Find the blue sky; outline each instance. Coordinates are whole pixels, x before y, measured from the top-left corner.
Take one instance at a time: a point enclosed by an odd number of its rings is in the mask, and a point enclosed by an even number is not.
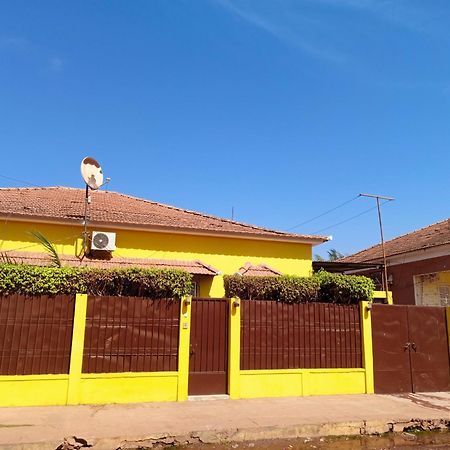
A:
[[[109,189],[229,218],[234,205],[236,220],[286,230],[355,197],[359,192],[374,192],[397,198],[383,208],[387,238],[450,217],[448,205],[450,149],[450,5],[449,0],[207,0],[75,1],[3,1],[0,11],[0,146],[3,158],[0,174],[36,185],[82,186],[78,165],[84,155],[94,156],[103,164],[105,175],[112,178]],[[333,235],[334,241],[315,250],[323,254],[332,246],[347,254],[379,241],[375,209],[335,227],[374,205],[373,201],[361,198],[292,231]],[[24,184],[0,177],[0,186],[18,186]]]

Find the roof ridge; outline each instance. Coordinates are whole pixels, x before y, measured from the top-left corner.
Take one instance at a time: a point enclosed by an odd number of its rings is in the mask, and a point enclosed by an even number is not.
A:
[[[124,197],[130,198],[147,202],[156,205],[170,209],[184,212],[195,215],[222,221],[228,223],[244,226],[254,229],[279,233],[283,235],[296,235],[294,234],[279,230],[270,229],[268,228],[242,222],[232,220],[206,213],[191,210],[147,199],[128,194],[112,191],[98,191],[106,193],[108,192],[117,194]],[[303,236],[309,236],[308,234]]]
[[[445,218],[447,219],[440,220],[431,224],[422,227],[408,232],[401,235],[395,237],[389,240],[384,243],[385,245],[419,232],[431,227],[442,224],[446,222],[450,225],[450,218]],[[345,261],[346,258],[352,258],[357,256],[368,251],[376,248],[381,247],[381,243],[378,243],[350,255],[345,256],[342,258],[340,258],[336,261]],[[403,252],[396,252],[398,253],[393,253],[389,255],[388,254],[385,256],[390,256],[394,254],[398,254]],[[379,257],[375,257],[372,259],[376,259]],[[436,245],[442,245],[441,243]]]
[[[314,239],[327,240],[324,237],[310,234],[291,233],[284,231],[233,220],[206,213],[183,208],[121,192],[111,191],[97,190],[92,192],[93,196],[106,197],[111,196],[112,200],[116,196],[123,199],[136,201],[156,207],[165,209],[168,211],[174,211],[189,215],[193,217],[210,220],[211,222],[211,229],[219,230],[222,223],[224,229],[232,227],[230,226],[242,227],[242,232],[250,233],[254,232],[269,233],[274,236],[284,237]],[[0,192],[14,192],[20,195],[20,192],[54,192],[60,190],[78,192],[84,196],[84,189],[76,187],[64,186],[41,186],[37,187],[18,187],[0,188]],[[138,210],[135,212],[129,212],[130,215],[146,216],[146,214],[140,214]],[[190,222],[195,223],[195,218]],[[226,224],[230,225],[227,228]]]

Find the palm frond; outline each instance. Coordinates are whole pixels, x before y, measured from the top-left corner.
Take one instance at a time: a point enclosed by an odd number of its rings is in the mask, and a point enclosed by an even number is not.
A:
[[[35,237],[38,242],[42,245],[50,257],[51,258],[52,266],[56,267],[60,267],[62,266],[60,258],[54,245],[41,233],[37,231],[31,231],[30,234]]]

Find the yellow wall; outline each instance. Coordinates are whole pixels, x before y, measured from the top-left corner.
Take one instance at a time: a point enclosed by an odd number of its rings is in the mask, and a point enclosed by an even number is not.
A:
[[[284,369],[282,370],[266,370],[240,371],[240,398],[277,397],[293,396],[322,395],[354,394],[366,392],[366,377],[364,369]]]
[[[230,345],[229,352],[229,394],[232,399],[245,398],[278,397],[293,396],[374,393],[373,378],[373,362],[371,320],[371,310],[367,302],[361,302],[360,307],[361,322],[362,326],[361,340],[363,352],[363,368],[309,369],[248,370],[240,370],[239,364],[240,358],[240,308],[238,299],[230,299],[229,334]]]
[[[180,318],[178,364],[178,371],[168,372],[82,374],[82,365],[86,319],[87,298],[86,294],[77,294],[76,300],[69,375],[59,375],[0,376],[0,406],[64,405],[71,404],[125,403],[159,401],[185,401],[188,397],[189,367],[189,347],[191,316],[191,297],[181,299]],[[272,370],[240,370],[240,300],[235,298],[229,300],[229,350],[228,391],[231,399],[312,395],[326,395],[368,393],[373,393],[373,363],[371,333],[371,311],[368,302],[362,302],[361,307],[363,359],[363,368],[349,369],[294,369]]]
[[[120,257],[162,259],[199,260],[212,266],[224,274],[230,274],[234,273],[247,262],[254,264],[265,263],[285,274],[292,274],[308,276],[312,273],[312,245],[283,242],[260,241],[248,239],[241,239],[134,231],[95,228],[94,230],[107,231],[113,231],[117,233],[116,242],[117,250],[112,254]],[[68,225],[55,225],[8,221],[10,222],[0,224],[0,251],[11,250],[21,250],[31,252],[42,252],[42,248],[28,232],[38,230],[54,243],[60,254],[74,255],[80,248],[82,228]],[[200,286],[200,295],[222,297],[224,293],[222,276],[214,276],[210,282],[207,277],[203,277]]]

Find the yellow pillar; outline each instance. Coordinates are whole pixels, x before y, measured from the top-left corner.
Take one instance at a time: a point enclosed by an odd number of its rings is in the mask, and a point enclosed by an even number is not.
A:
[[[81,379],[85,332],[87,303],[87,294],[76,294],[75,305],[71,351],[68,388],[67,399],[67,404],[80,404],[80,383]]]
[[[179,332],[178,366],[178,380],[177,401],[183,401],[187,400],[188,396],[189,361],[190,353],[191,304],[192,300],[192,296],[188,296],[181,299],[180,311]]]
[[[374,393],[374,382],[373,359],[372,333],[371,312],[372,303],[363,300],[360,304],[361,327],[363,362],[363,364],[365,371],[366,393]]]
[[[240,327],[241,305],[241,301],[238,297],[230,299],[229,308],[229,347],[228,370],[228,385],[229,395],[231,399],[236,399],[240,398]]]
[[[373,298],[376,299],[381,299],[385,300],[387,297],[387,303],[391,305],[394,304],[393,301],[393,295],[392,291],[388,291],[386,296],[386,291],[374,291],[373,294]]]

